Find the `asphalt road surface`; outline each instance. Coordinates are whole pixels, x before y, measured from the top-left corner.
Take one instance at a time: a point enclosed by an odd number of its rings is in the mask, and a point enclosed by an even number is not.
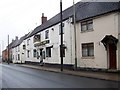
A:
[[[89,78],[76,76],[68,75],[60,73],[56,73],[52,72],[44,71],[33,69],[22,67],[18,66],[20,65],[16,65],[10,64],[11,65],[4,64],[0,64],[0,75],[1,75],[2,72],[2,76],[0,76],[0,78],[0,83],[2,78],[2,88],[117,88],[118,86],[118,82],[111,81],[107,81],[103,80]]]

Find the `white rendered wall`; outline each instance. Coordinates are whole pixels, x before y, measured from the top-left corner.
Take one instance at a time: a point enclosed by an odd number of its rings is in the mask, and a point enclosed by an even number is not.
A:
[[[78,40],[77,47],[78,45],[77,49],[78,48],[77,54],[78,52],[77,58],[78,56],[78,66],[81,67],[97,68],[109,69],[108,68],[109,66],[108,65],[109,63],[107,57],[107,51],[106,51],[104,46],[101,42],[102,39],[107,35],[112,35],[117,38],[118,38],[118,14],[116,13],[112,13],[112,14],[100,16],[101,17],[97,17],[93,19],[93,31],[87,32],[83,32],[82,34],[81,29],[81,27],[80,22],[77,26],[77,35],[78,39],[77,42]],[[90,43],[93,42],[94,44],[94,57],[91,58],[91,57],[86,58],[82,57],[82,48],[81,44],[84,43]]]

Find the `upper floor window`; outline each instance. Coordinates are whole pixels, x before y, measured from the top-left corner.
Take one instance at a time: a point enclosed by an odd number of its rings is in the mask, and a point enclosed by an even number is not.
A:
[[[82,44],[82,57],[87,57],[94,56],[94,43],[85,43],[87,44]]]
[[[17,53],[17,46],[15,49]]]
[[[41,34],[37,34],[39,35],[35,35],[33,39],[34,42],[40,42],[41,40]]]
[[[87,20],[89,21],[85,21],[81,22],[81,31],[83,32],[89,30],[93,30],[93,20]]]
[[[45,39],[48,39],[49,37],[49,30],[45,31]]]
[[[27,39],[27,45],[31,44],[30,43],[30,39]]]
[[[26,45],[23,45],[23,49],[26,49]]]
[[[64,34],[65,30],[64,32],[65,29],[64,28],[65,24],[63,23],[62,22],[62,26],[63,34]],[[59,25],[59,35],[61,35],[61,25]]]

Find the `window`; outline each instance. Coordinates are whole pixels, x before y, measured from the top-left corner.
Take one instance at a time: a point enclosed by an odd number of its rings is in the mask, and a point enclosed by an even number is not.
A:
[[[20,60],[20,54],[18,54],[18,60]]]
[[[16,61],[17,59],[17,54],[16,56]]]
[[[51,48],[47,47],[46,50],[46,57],[51,57]]]
[[[27,52],[27,56],[29,59],[30,55],[30,50],[28,50]]]
[[[33,57],[37,57],[37,50],[35,48],[33,51]]]
[[[82,44],[82,57],[85,57],[94,56],[94,44],[92,43],[88,43],[86,44]]]
[[[14,59],[14,54],[13,56],[13,61]]]
[[[15,49],[17,53],[17,46]]]
[[[59,25],[59,35],[61,35],[61,25]],[[65,24],[64,23],[62,24],[63,30],[63,35],[64,33],[64,28]]]
[[[92,30],[93,28],[93,20],[87,20],[89,21],[85,21],[81,23],[81,31],[83,31],[83,32],[88,30]]]
[[[20,46],[18,46],[18,53],[20,50]]]
[[[35,35],[33,39],[35,39],[32,41],[36,42],[40,42],[41,40],[41,34],[37,35]]]
[[[45,31],[45,39],[48,39],[49,37],[49,30]]]
[[[30,43],[30,39],[27,39],[27,45],[31,44]]]
[[[40,56],[42,56],[42,50],[44,49],[40,49]]]
[[[63,53],[62,51],[63,57],[65,57],[65,51],[66,47],[64,43],[63,46]],[[61,50],[60,51],[60,58],[61,56]],[[60,44],[60,49],[61,49],[61,45]]]
[[[23,45],[23,49],[26,49],[26,45]]]

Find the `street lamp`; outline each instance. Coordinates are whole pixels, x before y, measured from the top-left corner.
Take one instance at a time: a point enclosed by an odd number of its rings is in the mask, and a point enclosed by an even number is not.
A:
[[[61,63],[61,71],[63,71],[63,22],[62,9],[62,0],[60,0],[60,22],[61,26],[60,24],[61,34],[61,40],[60,51]]]

